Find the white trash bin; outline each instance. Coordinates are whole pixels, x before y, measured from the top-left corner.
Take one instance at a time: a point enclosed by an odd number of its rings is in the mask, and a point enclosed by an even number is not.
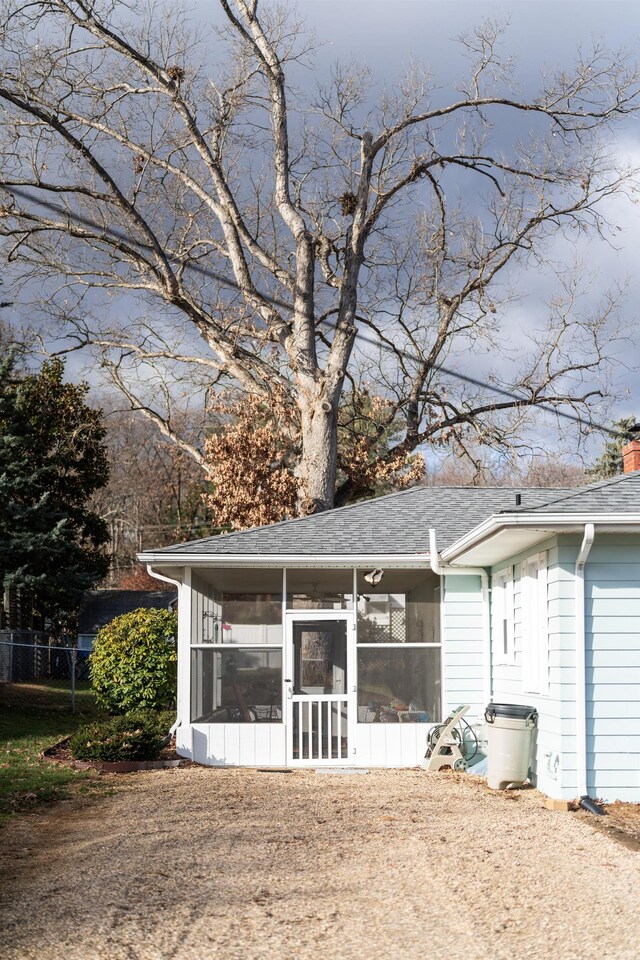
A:
[[[532,735],[538,719],[537,712],[533,706],[491,703],[486,707],[485,718],[487,725],[488,749],[488,760],[487,783],[491,789],[505,789],[511,784],[519,785],[525,782],[528,776]]]

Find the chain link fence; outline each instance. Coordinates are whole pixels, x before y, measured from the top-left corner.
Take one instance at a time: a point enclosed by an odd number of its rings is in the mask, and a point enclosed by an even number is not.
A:
[[[68,686],[72,709],[75,709],[75,695],[78,687],[86,688],[89,684],[89,651],[81,650],[75,647],[61,645],[51,640],[46,634],[35,631],[7,630],[0,632],[0,682],[17,683],[45,683],[54,685],[58,688]]]

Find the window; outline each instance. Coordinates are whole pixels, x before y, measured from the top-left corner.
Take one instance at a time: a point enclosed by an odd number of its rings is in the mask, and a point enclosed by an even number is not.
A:
[[[547,561],[546,551],[523,560],[521,570],[521,588],[523,644],[522,669],[523,679],[523,690],[530,693],[549,694],[549,645],[548,622]]]
[[[509,567],[493,576],[491,613],[492,611],[492,646],[493,660],[496,665],[503,664],[512,664],[514,660],[514,609],[513,568]]]

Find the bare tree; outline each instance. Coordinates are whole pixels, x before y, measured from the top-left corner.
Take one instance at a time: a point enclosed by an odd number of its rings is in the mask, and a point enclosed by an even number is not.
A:
[[[489,457],[486,449],[473,451],[473,459],[469,458],[470,450],[466,449],[457,456],[448,456],[439,463],[433,463],[427,473],[424,481],[426,485],[453,486],[508,487],[519,489],[531,487],[560,487],[571,488],[583,485],[589,481],[584,465],[578,458],[542,452],[532,456]]]
[[[142,550],[165,546],[174,542],[211,534],[217,530],[202,498],[204,484],[202,471],[187,454],[174,444],[159,438],[157,428],[140,414],[119,409],[108,396],[98,399],[106,411],[104,422],[107,430],[106,441],[109,464],[109,482],[93,496],[92,507],[107,523],[110,535],[111,568],[109,581],[116,583],[136,569],[136,554]],[[180,418],[185,436],[190,436],[198,426],[184,415]]]
[[[616,122],[639,108],[639,71],[621,54],[600,47],[577,55],[573,69],[544,77],[537,97],[521,98],[501,46],[501,27],[488,23],[460,41],[469,59],[469,75],[447,101],[426,68],[415,64],[393,91],[373,88],[365,69],[336,66],[329,82],[308,99],[293,87],[297,64],[310,58],[313,46],[288,5],[264,6],[256,0],[219,0],[225,23],[214,78],[206,67],[211,53],[172,9],[115,0],[4,0],[0,24],[2,47],[2,237],[20,283],[44,288],[48,315],[62,321],[68,347],[94,347],[133,407],[142,410],[189,455],[204,465],[201,447],[184,438],[147,383],[151,370],[182,380],[191,370],[204,391],[228,384],[268,403],[275,392],[287,399],[297,455],[298,511],[313,512],[358,495],[358,477],[343,476],[337,491],[337,422],[341,396],[360,367],[389,405],[381,433],[402,422],[402,434],[381,457],[397,460],[424,444],[470,433],[494,447],[514,439],[511,414],[543,406],[585,412],[604,394],[596,379],[604,369],[615,304],[611,296],[590,311],[575,303],[575,289],[551,305],[549,327],[515,346],[505,375],[505,326],[514,266],[536,268],[556,235],[607,234],[601,202],[631,188],[630,171],[619,168],[609,144]],[[502,362],[486,372],[497,386],[519,389],[517,399],[458,382],[441,371],[442,362],[483,351]],[[374,345],[355,350],[357,332],[369,329]]]

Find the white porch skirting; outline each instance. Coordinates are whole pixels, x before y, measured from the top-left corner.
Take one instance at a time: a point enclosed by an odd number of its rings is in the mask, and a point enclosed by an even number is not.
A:
[[[285,725],[281,723],[182,724],[177,730],[177,752],[201,764],[216,766],[262,766],[287,767]],[[348,758],[332,761],[333,765],[345,764],[361,767],[412,767],[420,764],[426,750],[426,741],[431,725],[424,723],[358,723],[355,727],[355,755],[350,744]],[[298,765],[295,761],[289,765],[293,767]],[[307,761],[304,766],[314,766]]]

